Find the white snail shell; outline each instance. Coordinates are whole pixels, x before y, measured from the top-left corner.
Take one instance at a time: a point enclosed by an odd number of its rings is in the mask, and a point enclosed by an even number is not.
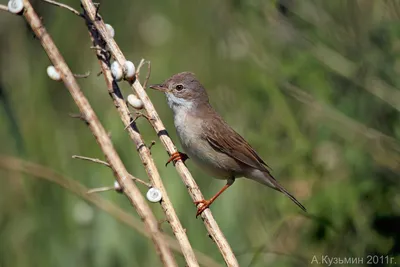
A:
[[[158,202],[162,199],[162,195],[161,191],[155,188],[150,188],[147,193],[146,195],[147,199],[151,202],[155,202],[154,203]]]
[[[111,72],[113,76],[116,81],[121,81],[123,77],[123,71],[121,65],[116,61],[114,61],[111,65]]]
[[[132,94],[130,94],[129,96],[128,94],[127,100],[130,105],[134,108],[137,109],[143,109],[144,104],[143,103],[136,95]]]
[[[118,182],[119,181],[114,181],[114,190],[119,193],[122,193],[123,191],[122,187],[121,186]]]
[[[122,189],[119,183],[117,182],[119,181],[114,181],[114,189],[117,190],[121,190]]]
[[[47,67],[47,73],[50,78],[56,81],[60,81],[61,80],[61,76],[57,69],[53,66],[52,65]]]
[[[124,65],[124,69],[125,77],[130,79],[134,77],[135,73],[135,66],[132,62],[127,60],[128,61],[125,61]]]
[[[115,34],[115,31],[113,27],[109,24],[105,24],[107,30],[110,37],[113,38],[114,38]]]
[[[12,13],[17,14],[21,12],[24,8],[23,1],[21,0],[10,0],[8,3],[8,10]]]

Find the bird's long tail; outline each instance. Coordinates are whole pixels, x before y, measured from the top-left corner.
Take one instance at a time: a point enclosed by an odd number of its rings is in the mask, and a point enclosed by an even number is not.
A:
[[[273,185],[275,190],[279,191],[284,194],[288,197],[298,206],[304,211],[307,212],[306,208],[291,194],[275,180],[275,179],[269,172],[269,179],[268,179]]]

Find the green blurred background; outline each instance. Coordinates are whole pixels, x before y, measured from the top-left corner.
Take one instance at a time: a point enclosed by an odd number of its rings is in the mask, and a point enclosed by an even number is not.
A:
[[[152,62],[151,83],[157,83],[180,71],[194,71],[209,92],[212,104],[234,128],[248,140],[271,167],[278,180],[306,206],[309,214],[302,213],[292,202],[282,195],[248,180],[240,179],[212,205],[211,210],[237,256],[241,266],[310,266],[313,257],[363,258],[365,266],[368,255],[390,256],[400,264],[400,203],[399,182],[400,162],[400,23],[400,0],[335,0],[269,1],[199,1],[126,0],[101,2],[100,12],[106,22],[112,25],[116,32],[115,39],[127,57],[137,64],[142,57]],[[0,169],[0,266],[97,266],[161,266],[150,240],[68,191],[30,175],[4,169]],[[91,188],[113,184],[113,174],[106,167],[70,158],[74,154],[103,159],[103,155],[86,125],[67,114],[79,112],[63,84],[50,80],[45,73],[50,61],[22,18],[1,12],[0,19],[0,154],[12,156],[46,166]],[[78,81],[105,128],[111,132],[112,141],[128,169],[134,175],[148,180],[133,143],[129,138],[110,99],[103,78],[95,76],[100,69],[91,45],[84,21],[67,11],[35,0],[33,4],[73,72],[80,73],[91,71],[91,77]],[[195,208],[180,178],[172,166],[163,167],[168,156],[158,140],[152,152],[175,208],[194,248],[204,253],[224,265],[218,250],[209,238],[201,220],[195,218]],[[225,183],[207,176],[188,159],[187,164],[206,197],[212,196]],[[173,140],[177,141],[170,111],[162,94],[148,91]],[[100,194],[138,218],[124,196],[112,191]],[[138,119],[138,125],[147,143],[158,138],[145,119]],[[164,216],[158,204],[150,204],[159,220],[164,220]],[[79,1],[64,1],[79,10]],[[130,88],[122,83],[123,95],[130,93]],[[182,255],[175,254],[180,266],[184,266]],[[161,227],[167,234],[172,232],[165,222]],[[381,261],[376,266],[390,266]]]

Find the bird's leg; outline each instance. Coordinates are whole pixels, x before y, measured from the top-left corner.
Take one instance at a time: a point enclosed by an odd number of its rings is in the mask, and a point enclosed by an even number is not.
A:
[[[233,184],[235,180],[234,178],[230,178],[229,180],[228,178],[227,184],[220,190],[210,199],[209,200],[205,200],[195,201],[194,203],[195,205],[202,204],[200,207],[198,207],[196,215],[196,218],[215,201],[223,192]]]
[[[175,165],[175,164],[178,160],[182,160],[183,163],[189,158],[187,154],[180,152],[176,152],[174,153],[173,153],[166,163],[165,166],[166,166],[172,161],[174,165]]]

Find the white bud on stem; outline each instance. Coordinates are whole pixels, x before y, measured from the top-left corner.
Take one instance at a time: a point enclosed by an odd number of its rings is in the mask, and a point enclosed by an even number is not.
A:
[[[135,66],[132,62],[127,60],[126,62],[125,60],[124,66],[124,70],[125,78],[129,79],[128,80],[133,78],[135,74]]]
[[[162,195],[161,191],[155,188],[150,188],[147,193],[146,196],[149,201],[152,202],[156,203],[157,202],[161,201],[162,197]]]
[[[21,0],[10,0],[8,3],[8,11],[10,11],[12,13],[17,14],[21,12],[24,8],[23,1]]]
[[[114,61],[111,65],[111,72],[113,76],[116,81],[121,81],[123,77],[123,71],[121,65],[116,61]]]
[[[50,78],[56,81],[60,81],[61,80],[61,76],[57,69],[53,66],[52,65],[47,67],[47,73]]]
[[[135,95],[134,94],[130,94],[129,96],[128,94],[127,101],[133,108],[138,109],[143,109],[144,105],[142,101]]]

